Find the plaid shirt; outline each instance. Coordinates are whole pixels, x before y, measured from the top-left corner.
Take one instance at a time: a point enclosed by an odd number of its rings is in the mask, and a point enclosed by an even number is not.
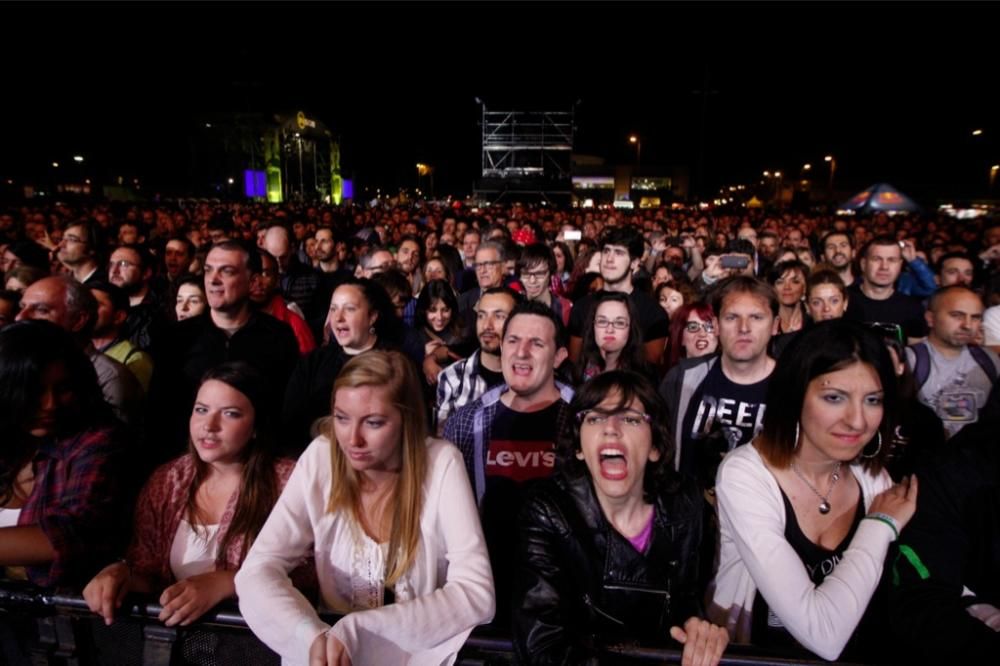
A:
[[[122,470],[123,452],[113,427],[85,431],[61,441],[49,440],[40,447],[33,460],[35,480],[34,488],[19,516],[18,526],[39,526],[55,550],[55,557],[51,564],[25,567],[30,581],[41,586],[84,583],[119,553],[127,534],[126,523],[123,519],[128,510],[120,489],[125,475]]]
[[[462,453],[468,474],[476,494],[477,502],[481,501],[485,492],[486,480],[486,458],[488,453],[493,424],[500,401],[500,397],[508,388],[505,382],[485,392],[481,397],[458,410],[448,420],[444,427],[443,438],[455,444]],[[569,404],[572,400],[575,391],[570,387],[557,381],[555,383],[561,394],[561,408],[557,417],[556,432],[561,433],[569,415]]]
[[[477,349],[474,353],[467,358],[455,362],[445,368],[439,373],[436,394],[436,407],[435,412],[437,431],[440,434],[449,417],[460,408],[470,403],[484,393],[487,389],[486,382],[479,372],[481,350]]]

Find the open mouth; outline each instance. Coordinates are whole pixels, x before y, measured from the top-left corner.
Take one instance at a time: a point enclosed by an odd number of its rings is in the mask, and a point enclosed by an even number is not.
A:
[[[600,472],[602,477],[609,480],[619,480],[625,478],[628,473],[628,465],[624,450],[617,447],[606,447],[599,450],[598,455],[600,467]]]
[[[512,364],[512,369],[515,375],[520,376],[530,376],[532,369],[531,365],[518,363]]]

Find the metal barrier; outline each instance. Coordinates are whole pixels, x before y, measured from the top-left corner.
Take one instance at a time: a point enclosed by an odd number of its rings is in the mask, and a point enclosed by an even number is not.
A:
[[[187,627],[166,627],[157,620],[162,607],[143,598],[129,596],[119,611],[118,618],[110,627],[90,611],[82,597],[74,593],[52,592],[20,583],[0,582],[0,663],[16,666],[222,666],[278,666],[281,660],[252,634],[234,604],[223,604],[205,615],[197,624]],[[491,634],[488,628],[481,628],[470,636],[459,656],[458,664],[490,666],[515,663],[510,637]],[[675,650],[633,647],[608,650],[600,662],[617,664],[680,663],[681,653]],[[731,646],[722,660],[723,666],[786,666],[792,664],[829,664],[825,662],[767,656],[743,646]],[[332,624],[337,616],[324,616],[324,620]]]

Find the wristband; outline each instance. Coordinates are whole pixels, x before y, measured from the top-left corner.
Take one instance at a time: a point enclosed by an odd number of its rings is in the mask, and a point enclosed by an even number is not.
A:
[[[894,517],[884,513],[877,512],[875,513],[871,513],[865,516],[865,519],[869,519],[881,521],[890,527],[894,534],[895,539],[899,539],[899,530],[898,523]]]

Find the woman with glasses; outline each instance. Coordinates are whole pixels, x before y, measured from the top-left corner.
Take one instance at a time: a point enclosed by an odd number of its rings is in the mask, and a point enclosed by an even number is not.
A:
[[[575,365],[575,377],[578,383],[583,383],[606,371],[618,369],[632,370],[653,379],[653,371],[645,360],[642,335],[635,309],[627,295],[619,292],[600,292],[595,300],[584,328],[581,354]]]
[[[684,644],[683,663],[717,664],[728,641],[725,630],[700,618],[703,564],[713,549],[703,546],[704,501],[697,485],[673,471],[673,444],[665,425],[665,406],[653,386],[644,376],[616,369],[602,374],[579,389],[570,408],[576,415],[559,442],[555,476],[539,483],[527,500],[519,520],[521,535],[516,574],[513,633],[517,656],[522,663],[588,663],[601,657],[603,647],[637,642],[646,647],[677,647],[670,639]]]
[[[788,651],[799,657],[812,653],[825,659],[883,663],[887,618],[876,594],[889,548],[916,510],[917,482],[914,476],[894,486],[885,469],[896,405],[896,381],[889,355],[881,340],[860,324],[837,320],[819,324],[796,337],[780,358],[769,383],[763,429],[751,444],[736,448],[727,455],[718,470],[716,487],[721,535],[719,562],[711,611],[712,618],[728,627],[733,640]]]
[[[714,354],[718,348],[718,333],[714,325],[714,315],[709,305],[701,300],[680,307],[671,321],[667,355],[667,368],[673,367],[682,358],[692,358]]]

